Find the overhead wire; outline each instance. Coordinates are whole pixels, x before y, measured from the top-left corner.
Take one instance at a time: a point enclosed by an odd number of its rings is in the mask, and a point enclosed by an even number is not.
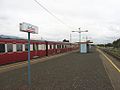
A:
[[[71,29],[72,29],[74,28],[70,26],[65,23],[55,15],[51,12],[39,2],[36,0],[34,0],[35,2],[47,12],[51,15],[56,19],[67,27]]]

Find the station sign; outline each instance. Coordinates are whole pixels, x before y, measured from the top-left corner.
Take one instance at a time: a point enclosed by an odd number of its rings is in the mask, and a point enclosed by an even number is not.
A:
[[[31,73],[30,60],[30,33],[37,34],[38,34],[38,27],[34,25],[28,23],[22,22],[24,23],[20,23],[20,31],[25,32],[29,33],[28,34],[28,84],[30,87],[31,83]]]
[[[38,34],[38,27],[34,25],[24,22],[22,23],[20,23],[20,31],[25,32],[29,32],[34,34]]]

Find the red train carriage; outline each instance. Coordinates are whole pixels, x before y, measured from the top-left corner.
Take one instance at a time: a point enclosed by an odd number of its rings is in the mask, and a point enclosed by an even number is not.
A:
[[[6,64],[14,62],[27,60],[28,56],[27,57],[28,53],[28,42],[27,40],[19,39],[15,39],[11,38],[13,39],[0,38],[0,65]],[[31,40],[30,45],[30,50],[31,58],[40,57],[52,55],[66,52],[73,50],[79,49],[78,48],[78,44],[74,44],[66,42],[61,42],[45,41]]]
[[[70,48],[70,43],[62,42],[58,42],[48,41],[46,42],[47,48],[46,47],[47,51],[47,56],[56,54],[63,53],[71,50],[69,50]]]
[[[55,50],[56,46],[55,48],[55,43],[51,41],[46,41],[46,56],[52,55],[56,54],[56,48]]]
[[[28,47],[27,40],[23,40],[9,39],[0,39],[0,65],[19,61],[27,60],[27,56],[28,52],[27,54]],[[32,58],[36,56],[43,57],[41,56],[46,56],[46,43],[43,41],[31,41],[30,45],[31,57]]]

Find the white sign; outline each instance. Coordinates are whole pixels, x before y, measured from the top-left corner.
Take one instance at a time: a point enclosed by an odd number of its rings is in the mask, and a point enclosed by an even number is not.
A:
[[[29,32],[34,34],[38,34],[38,27],[30,24],[28,23],[22,22],[24,23],[20,23],[20,31],[25,32]]]

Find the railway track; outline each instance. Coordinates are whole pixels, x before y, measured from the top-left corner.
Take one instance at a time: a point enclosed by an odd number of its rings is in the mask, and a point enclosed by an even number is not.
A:
[[[120,61],[120,56],[116,55],[114,52],[110,52],[110,50],[106,49],[101,49],[101,50],[115,58],[119,61]]]

